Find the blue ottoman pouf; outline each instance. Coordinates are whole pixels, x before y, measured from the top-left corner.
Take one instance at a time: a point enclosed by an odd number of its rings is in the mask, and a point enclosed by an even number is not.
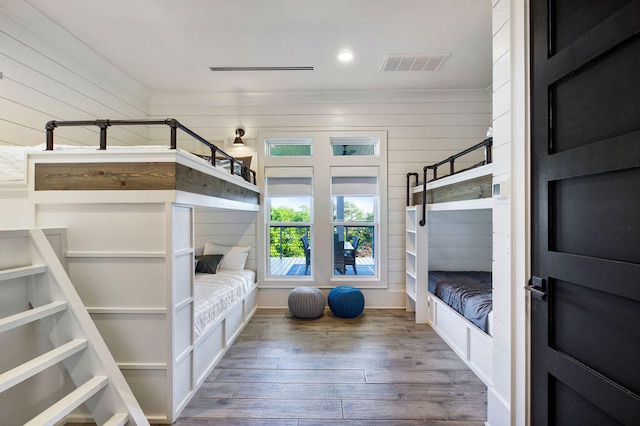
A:
[[[355,318],[362,314],[365,303],[364,296],[359,289],[351,286],[339,286],[331,290],[328,295],[328,303],[331,310],[335,316],[342,318]]]
[[[326,303],[326,300],[324,294],[320,289],[313,287],[297,287],[290,292],[288,298],[288,307],[294,317],[305,319],[310,319],[317,318],[323,315]]]

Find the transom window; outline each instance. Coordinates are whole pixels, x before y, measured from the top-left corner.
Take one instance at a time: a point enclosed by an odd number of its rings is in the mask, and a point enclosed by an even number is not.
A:
[[[303,157],[307,157],[311,156],[312,142],[312,138],[270,138],[265,140],[268,156],[275,157],[295,157],[299,156]]]

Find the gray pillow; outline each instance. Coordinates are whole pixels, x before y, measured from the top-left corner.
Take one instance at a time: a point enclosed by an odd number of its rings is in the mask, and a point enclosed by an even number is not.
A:
[[[217,255],[204,255],[196,257],[197,263],[195,270],[198,273],[216,274],[218,266],[222,259],[224,255]]]

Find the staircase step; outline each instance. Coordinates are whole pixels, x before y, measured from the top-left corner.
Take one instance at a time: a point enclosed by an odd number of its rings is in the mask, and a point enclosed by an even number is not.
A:
[[[28,310],[11,316],[0,319],[0,333],[49,316],[67,309],[67,302],[52,302],[52,303]]]
[[[47,272],[47,265],[29,265],[27,266],[19,267],[2,270],[0,270],[0,281],[4,281],[27,276],[31,276]]]
[[[126,413],[118,413],[113,416],[104,423],[103,426],[124,426],[128,422],[129,418],[128,414]]]
[[[24,424],[27,426],[54,426],[66,416],[102,389],[108,385],[108,377],[104,376],[97,376],[92,378],[30,421]]]
[[[88,341],[85,339],[75,339],[21,365],[0,375],[0,393],[13,386],[27,379],[53,365],[88,347]]]

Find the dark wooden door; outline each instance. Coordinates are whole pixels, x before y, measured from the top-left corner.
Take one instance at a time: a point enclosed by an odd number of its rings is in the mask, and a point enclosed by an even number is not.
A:
[[[531,330],[531,416],[533,425],[640,425],[640,0],[531,0],[532,235]]]

